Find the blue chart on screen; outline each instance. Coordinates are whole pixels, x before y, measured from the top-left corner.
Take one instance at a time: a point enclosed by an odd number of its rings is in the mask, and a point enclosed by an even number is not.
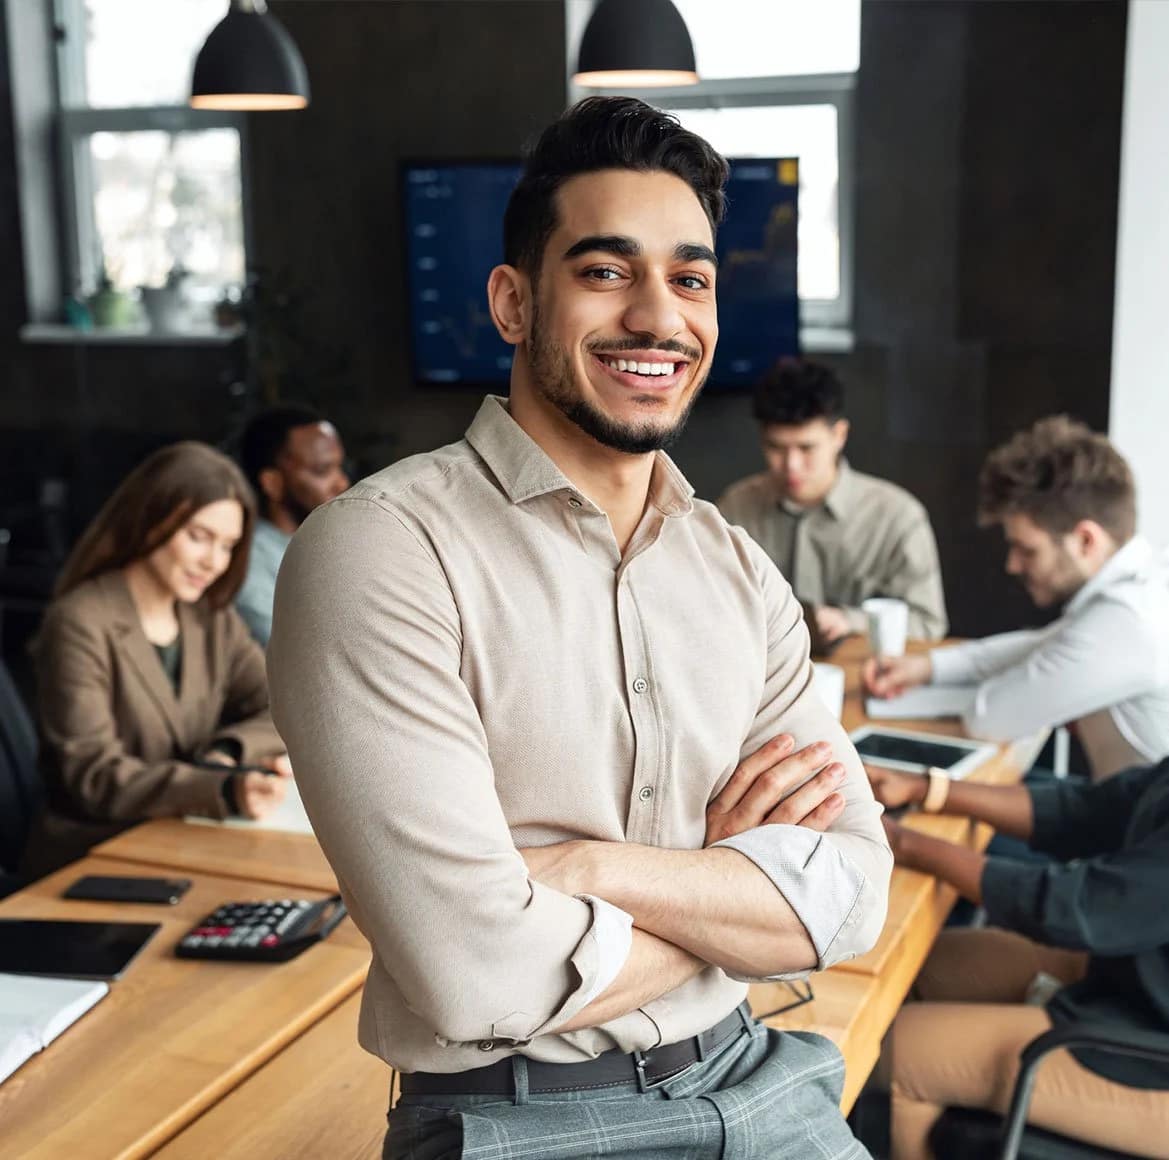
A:
[[[520,174],[518,162],[411,162],[402,167],[412,354],[416,382],[500,388],[508,383],[512,349],[499,338],[487,309],[486,284],[491,268],[502,261],[502,221],[508,198]],[[732,162],[728,190],[728,213],[718,236],[720,337],[708,389],[751,387],[777,357],[798,353],[797,232],[798,171],[795,160],[774,158]]]

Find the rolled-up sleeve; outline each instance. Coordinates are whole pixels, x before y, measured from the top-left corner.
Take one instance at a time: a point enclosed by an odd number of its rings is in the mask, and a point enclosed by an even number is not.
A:
[[[863,954],[874,945],[884,925],[893,859],[880,820],[882,808],[875,800],[858,754],[839,722],[830,714],[813,687],[808,635],[799,605],[785,580],[760,550],[751,548],[768,608],[768,665],[761,707],[739,756],[745,757],[782,732],[792,735],[798,748],[821,740],[831,744],[834,758],[844,766],[847,776],[838,791],[845,799],[844,811],[825,834],[798,825],[764,825],[718,843],[732,847],[751,860],[776,885],[807,930],[817,955],[818,970]]]
[[[593,900],[570,897],[531,880],[512,840],[497,793],[483,725],[460,672],[461,618],[435,553],[386,504],[348,496],[314,512],[296,536],[280,571],[268,663],[273,715],[285,739],[308,815],[384,970],[391,976],[407,1004],[443,1041],[529,1040],[569,1020],[611,981],[624,962],[620,921]]]

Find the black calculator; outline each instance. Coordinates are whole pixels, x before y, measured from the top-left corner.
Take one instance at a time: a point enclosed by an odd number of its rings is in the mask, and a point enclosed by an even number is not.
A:
[[[226,903],[205,917],[180,940],[175,952],[178,957],[234,961],[256,961],[277,962],[289,960],[323,939],[345,918],[347,911],[339,894],[317,902],[289,899]]]

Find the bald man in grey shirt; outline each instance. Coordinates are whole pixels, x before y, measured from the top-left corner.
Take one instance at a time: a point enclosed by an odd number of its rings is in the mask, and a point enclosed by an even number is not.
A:
[[[843,392],[838,379],[827,367],[787,358],[779,363],[757,389],[754,408],[769,469],[732,485],[717,502],[727,522],[743,527],[776,564],[802,602],[813,606],[819,638],[828,645],[867,628],[861,605],[871,596],[896,597],[909,605],[909,636],[929,640],[941,639],[948,630],[944,594],[935,538],[926,510],[918,500],[897,485],[854,470],[842,455],[850,426],[842,414]]]

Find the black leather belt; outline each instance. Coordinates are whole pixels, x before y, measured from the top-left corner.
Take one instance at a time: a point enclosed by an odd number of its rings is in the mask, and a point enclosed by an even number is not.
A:
[[[748,1006],[744,1004],[712,1027],[691,1038],[647,1051],[627,1054],[612,1050],[583,1063],[555,1063],[527,1060],[528,1091],[535,1093],[604,1088],[635,1082],[642,1092],[674,1077],[708,1056],[733,1037],[745,1031],[752,1021]],[[487,1066],[456,1073],[415,1072],[401,1074],[401,1091],[406,1094],[449,1095],[482,1094],[510,1097],[514,1095],[514,1061],[509,1057]]]

